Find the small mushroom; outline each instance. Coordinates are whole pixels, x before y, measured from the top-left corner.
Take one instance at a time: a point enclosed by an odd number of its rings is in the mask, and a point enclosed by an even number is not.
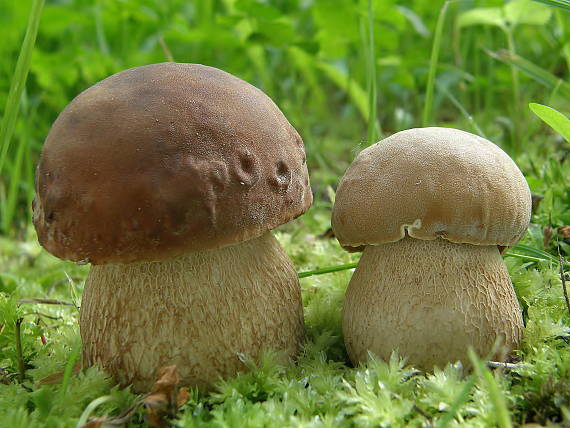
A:
[[[441,128],[420,128],[399,132],[362,151],[345,173],[338,188],[332,215],[332,226],[341,245],[349,251],[364,251],[348,287],[343,309],[343,333],[350,358],[356,363],[366,360],[368,350],[386,360],[395,349],[415,366],[428,370],[458,360],[468,363],[467,350],[470,345],[480,356],[489,356],[496,341],[502,342],[502,349],[491,357],[498,358],[519,345],[522,333],[521,311],[507,270],[497,246],[513,246],[527,229],[531,213],[531,196],[527,183],[515,163],[498,147],[485,139],[460,130]]]
[[[275,349],[290,359],[301,346],[304,331],[299,282],[293,265],[269,230],[305,213],[312,201],[303,143],[299,135],[269,97],[255,87],[219,69],[195,64],[164,63],[133,68],[111,76],[78,95],[57,118],[46,140],[37,170],[33,220],[41,246],[59,258],[92,263],[83,294],[80,323],[84,366],[100,365],[123,384],[133,384],[135,391],[149,391],[158,368],[176,364],[183,383],[206,387],[221,377],[229,377],[244,368],[243,355],[256,359],[263,349]]]

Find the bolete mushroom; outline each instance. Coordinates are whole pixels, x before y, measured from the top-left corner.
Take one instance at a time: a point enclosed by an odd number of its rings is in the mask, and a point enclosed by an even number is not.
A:
[[[92,263],[84,288],[80,321],[84,366],[99,364],[123,384],[133,384],[135,391],[149,390],[158,367],[176,364],[183,383],[206,387],[219,378],[231,376],[244,367],[241,353],[256,359],[264,348],[278,350],[288,359],[300,348],[304,332],[302,307],[298,279],[292,263],[269,230],[305,213],[312,201],[302,139],[269,97],[243,80],[215,68],[196,64],[162,63],[130,69],[108,77],[78,95],[56,119],[45,142],[37,171],[33,221],[42,247],[59,258]]]
[[[386,360],[395,349],[413,365],[428,370],[459,360],[468,363],[467,350],[470,345],[480,356],[489,356],[497,339],[503,344],[502,352],[518,347],[522,332],[521,312],[509,275],[498,248],[515,245],[530,223],[531,197],[527,183],[517,166],[499,147],[485,139],[460,130],[441,128],[421,128],[399,132],[362,151],[347,170],[338,188],[332,215],[333,230],[342,246],[349,251],[364,251],[348,287],[343,309],[343,331],[349,355],[354,363],[366,361],[368,350]]]

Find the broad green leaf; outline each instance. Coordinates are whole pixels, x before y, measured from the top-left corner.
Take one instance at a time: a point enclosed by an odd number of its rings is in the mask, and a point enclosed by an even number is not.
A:
[[[491,7],[489,8],[478,8],[469,10],[460,14],[457,20],[457,26],[460,28],[478,25],[488,25],[500,27],[504,27],[506,24],[502,8]]]
[[[324,62],[319,62],[318,66],[325,74],[332,81],[340,88],[346,92],[355,104],[365,120],[368,120],[369,115],[368,98],[366,92],[358,82],[350,78],[347,74],[331,64]]]
[[[551,127],[557,132],[563,136],[570,143],[570,120],[566,116],[554,109],[550,107],[543,105],[535,103],[530,103],[529,108],[541,119]]]
[[[514,25],[522,24],[539,25],[545,25],[549,20],[551,16],[551,10],[547,7],[530,0],[515,0],[506,4],[504,8],[504,12],[507,20]]]
[[[281,15],[278,9],[268,4],[258,2],[251,0],[238,0],[235,4],[236,9],[258,19],[270,20],[277,19],[281,17]]]
[[[325,56],[331,58],[344,58],[348,55],[349,49],[351,43],[360,40],[360,36],[357,17],[355,12],[355,8],[348,3],[340,0],[317,0],[311,9],[313,17],[317,29],[316,38],[320,47],[320,52]]]

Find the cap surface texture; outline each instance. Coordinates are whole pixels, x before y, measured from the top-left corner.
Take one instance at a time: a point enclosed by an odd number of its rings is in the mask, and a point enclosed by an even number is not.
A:
[[[196,64],[162,63],[134,68],[112,75],[78,95],[57,118],[46,140],[36,174],[36,199],[34,203],[34,222],[41,245],[58,257],[75,261],[83,260],[96,264],[166,259],[186,252],[218,248],[255,237],[300,215],[308,209],[312,201],[302,139],[269,97],[247,82],[215,68]]]
[[[375,245],[398,241],[407,234],[414,238],[429,240],[440,238],[457,243],[510,246],[515,244],[527,228],[531,213],[531,194],[526,180],[512,159],[496,145],[485,139],[461,130],[434,127],[411,129],[397,133],[369,147],[361,152],[347,170],[337,190],[332,219],[333,229],[341,245],[350,251],[360,251],[365,245]]]

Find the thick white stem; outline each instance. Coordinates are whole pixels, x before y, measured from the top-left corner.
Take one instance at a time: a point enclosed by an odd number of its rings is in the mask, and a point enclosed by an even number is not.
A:
[[[407,237],[397,242],[376,246],[367,246],[347,290],[343,311],[343,330],[348,351],[353,362],[367,361],[367,350],[386,360],[395,349],[416,367],[431,370],[434,365],[443,366],[448,362],[460,360],[468,364],[467,350],[470,345],[480,356],[487,357],[498,337],[504,345],[498,352],[499,356],[517,347],[522,336],[522,320],[519,306],[508,272],[496,246],[479,246],[467,244],[456,244],[440,239],[429,241]]]
[[[132,383],[136,391],[148,391],[156,377],[156,370],[162,366],[175,364],[184,384],[206,387],[221,377],[229,377],[246,367],[240,359],[240,353],[256,359],[264,348],[280,351],[285,359],[294,356],[301,346],[303,335],[303,313],[298,279],[292,263],[270,232],[261,237],[217,250],[190,253],[174,259],[156,262],[93,266],[86,281],[81,310],[81,335],[83,343],[83,365],[99,364],[123,385]]]

